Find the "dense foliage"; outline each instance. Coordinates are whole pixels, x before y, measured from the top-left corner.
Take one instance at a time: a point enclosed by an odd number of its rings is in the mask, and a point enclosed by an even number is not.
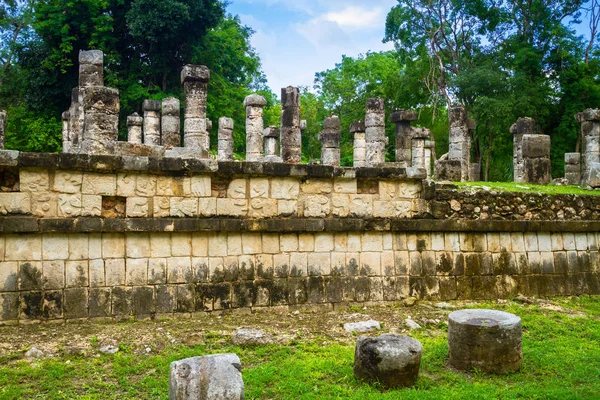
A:
[[[596,42],[600,10],[599,0],[542,0],[497,2],[490,0],[399,0],[387,16],[384,41],[395,44],[395,50],[344,58],[333,68],[316,74],[314,88],[301,88],[302,118],[309,122],[303,137],[303,158],[307,163],[320,157],[318,135],[324,119],[332,113],[340,116],[342,123],[342,164],[352,165],[352,141],[348,128],[354,120],[363,119],[366,98],[380,96],[386,99],[386,115],[399,108],[415,108],[419,113],[417,124],[433,131],[438,158],[448,150],[447,107],[462,103],[478,124],[473,145],[473,161],[481,161],[485,180],[510,180],[512,176],[512,139],[508,128],[519,117],[535,117],[541,132],[551,135],[553,176],[562,176],[564,153],[580,149],[579,127],[572,115],[600,103],[600,53]],[[35,151],[56,151],[60,149],[60,113],[69,107],[71,88],[77,86],[77,56],[80,49],[99,48],[105,53],[105,84],[121,91],[121,135],[125,134],[125,116],[140,111],[144,98],[160,99],[172,95],[182,98],[178,72],[185,63],[206,64],[212,71],[207,115],[215,122],[223,115],[235,118],[235,152],[242,157],[245,147],[243,98],[255,90],[267,98],[266,125],[278,125],[280,112],[277,96],[267,87],[258,56],[250,45],[251,29],[242,25],[237,17],[227,16],[223,0],[9,0],[0,5],[0,107],[9,110],[7,147]],[[394,160],[394,126],[388,124],[388,160]],[[575,34],[574,23],[589,31],[585,38]],[[216,128],[211,135],[216,142]]]

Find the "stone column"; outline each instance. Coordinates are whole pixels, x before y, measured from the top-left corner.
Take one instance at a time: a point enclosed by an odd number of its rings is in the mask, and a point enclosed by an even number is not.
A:
[[[142,144],[143,134],[143,125],[144,119],[137,114],[138,113],[134,113],[127,117],[128,141],[129,143]]]
[[[265,155],[263,159],[264,162],[282,162],[282,159],[279,155],[278,140],[280,136],[280,129],[274,126],[269,127],[265,128],[263,133],[264,139],[264,151]]]
[[[569,184],[576,185],[581,184],[581,153],[565,153],[565,178]]]
[[[365,128],[366,146],[366,166],[374,166],[385,162],[386,147],[388,143],[388,139],[385,134],[385,118],[384,101],[380,98],[367,99],[366,106]]]
[[[62,152],[69,152],[71,149],[71,144],[72,144],[69,131],[70,112],[68,110],[63,112],[61,116],[62,126]],[[1,120],[3,111],[0,111],[0,118]],[[2,125],[0,120],[0,130],[2,129]],[[4,137],[4,135],[1,136]]]
[[[263,113],[263,108],[267,103],[265,98],[257,94],[251,94],[244,99],[244,106],[246,109],[246,161],[260,161],[263,156],[263,132],[264,128]]]
[[[412,150],[411,139],[412,131],[410,122],[416,120],[417,118],[416,112],[409,110],[396,110],[390,117],[391,122],[396,124],[396,161],[401,166],[406,168],[411,165],[411,154]]]
[[[351,124],[350,129],[350,133],[354,135],[354,142],[353,165],[355,168],[362,167],[366,167],[366,137],[365,130],[364,121],[360,120]]]
[[[430,137],[429,131],[423,128],[413,128],[411,136],[411,144],[412,148],[411,151],[412,155],[411,156],[412,160],[410,166],[416,168],[421,168],[425,169],[425,144],[426,140]]]
[[[581,124],[582,146],[582,184],[589,185],[592,173],[592,165],[600,163],[600,109],[587,109],[580,113],[576,114],[575,119]]]
[[[144,113],[143,122],[143,143],[147,145],[155,145],[157,146],[161,144],[161,134],[160,130],[161,126],[160,115],[160,111],[161,105],[159,101],[155,100],[144,100],[142,109]]]
[[[207,93],[208,83],[210,79],[210,71],[206,66],[198,65],[185,65],[182,70],[181,75],[181,81],[184,87],[185,98],[184,119],[184,147],[198,149],[202,157],[208,158],[210,146],[210,139],[208,131],[206,115]]]
[[[300,109],[300,96],[298,88],[290,86],[281,89],[281,104],[282,106],[280,140],[281,156],[284,162],[293,163],[300,163],[302,158],[301,147]]]
[[[6,130],[7,122],[7,112],[3,110],[0,110],[0,149],[4,149],[5,145]],[[63,133],[64,131],[65,122],[63,118]]]
[[[114,146],[118,139],[118,126],[120,106],[119,95],[119,90],[100,86],[93,86],[82,89],[83,93],[84,133],[82,140],[82,146],[84,151],[90,154],[97,154],[110,155],[114,154]]]
[[[339,117],[333,115],[324,121],[324,130],[319,133],[319,139],[321,143],[321,164],[323,165],[340,166],[340,129],[341,125]]]
[[[433,174],[432,173],[432,154],[433,154],[432,150],[435,146],[435,142],[431,140],[425,140],[425,157],[424,161],[425,167],[427,174],[427,178],[431,178]]]
[[[167,149],[175,148],[180,146],[181,139],[180,134],[180,101],[174,97],[170,97],[162,100],[161,117],[161,144]]]
[[[218,123],[218,148],[217,161],[233,161],[233,146],[234,148],[233,133],[234,123],[233,119],[225,117],[220,117]]]
[[[535,122],[532,118],[526,117],[524,118],[520,118],[511,126],[510,131],[513,135],[513,156],[514,182],[525,182],[523,161],[522,148],[522,139],[525,134],[535,134]]]
[[[84,119],[82,102],[83,100],[80,91],[79,87],[72,89],[71,96],[71,105],[69,109],[69,138],[71,142],[70,151],[76,148],[79,146],[80,138],[83,128],[83,119]]]
[[[79,51],[79,87],[104,86],[103,75],[103,53],[99,50],[91,50],[87,51]]]
[[[448,157],[448,161],[460,161],[460,173],[461,181],[469,181],[470,157],[471,138],[469,133],[468,120],[466,110],[461,106],[450,107],[449,114],[449,122],[450,130],[449,137],[450,141]]]
[[[548,184],[551,180],[551,170],[550,157],[551,141],[549,135],[525,134],[522,139],[523,173],[525,183],[542,184]]]

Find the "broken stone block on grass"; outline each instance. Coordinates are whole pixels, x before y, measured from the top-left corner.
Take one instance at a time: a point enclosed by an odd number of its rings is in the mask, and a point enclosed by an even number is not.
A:
[[[241,361],[237,355],[229,353],[230,354],[219,354],[200,357],[194,357],[181,360],[171,363],[169,382],[169,400],[244,400],[244,385],[241,370]]]
[[[378,337],[360,337],[357,341],[354,360],[354,373],[356,377],[370,383],[379,383],[384,389],[408,387],[413,386],[417,381],[421,362],[422,346],[420,342],[410,337],[391,334],[385,334]]]
[[[358,332],[360,333],[373,331],[382,329],[379,322],[374,320],[370,320],[366,321],[351,323],[344,323],[344,329],[349,332]]]
[[[274,341],[271,335],[268,334],[264,331],[259,329],[245,328],[237,328],[231,335],[231,340],[232,344],[239,346],[259,346],[272,344]]]

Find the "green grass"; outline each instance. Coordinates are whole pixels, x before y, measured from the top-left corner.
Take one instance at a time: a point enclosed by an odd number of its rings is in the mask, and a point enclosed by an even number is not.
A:
[[[522,183],[508,182],[452,182],[462,190],[488,188],[493,191],[504,192],[540,193],[545,194],[564,194],[591,195],[600,195],[600,190],[587,190],[575,185],[558,186],[552,185],[539,185]]]
[[[0,370],[0,399],[167,399],[169,362],[191,356],[234,351],[240,356],[244,367],[243,374],[247,399],[596,399],[600,398],[600,297],[583,297],[556,300],[567,312],[550,311],[538,305],[482,303],[476,306],[501,309],[521,315],[523,322],[523,344],[524,364],[520,372],[504,376],[493,376],[477,373],[464,374],[451,371],[446,365],[448,348],[446,326],[410,332],[424,347],[420,376],[414,388],[383,392],[354,378],[352,368],[354,347],[350,341],[328,342],[324,346],[322,337],[294,341],[290,344],[244,349],[228,345],[223,336],[215,334],[206,335],[204,344],[191,347],[180,345],[165,348],[153,355],[137,354],[128,347],[113,356],[52,358],[32,362],[3,358]]]

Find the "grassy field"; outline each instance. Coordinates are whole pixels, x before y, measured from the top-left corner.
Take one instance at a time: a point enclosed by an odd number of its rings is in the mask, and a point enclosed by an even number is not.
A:
[[[522,317],[524,365],[520,372],[504,376],[490,376],[478,373],[456,373],[446,366],[448,348],[446,318],[450,311],[437,308],[432,304],[421,304],[414,308],[389,307],[347,310],[343,312],[287,314],[273,317],[266,314],[212,316],[210,321],[175,321],[25,327],[0,327],[0,341],[12,341],[24,338],[19,351],[4,351],[0,357],[0,399],[167,399],[169,362],[191,356],[225,352],[236,352],[243,362],[246,399],[600,399],[600,297],[583,297],[524,304],[515,301],[454,305],[459,306],[494,308],[516,313]],[[384,332],[404,332],[402,324],[407,315],[422,324],[424,328],[408,333],[422,342],[424,349],[419,380],[414,388],[384,392],[354,379],[352,368],[355,336],[342,331],[340,324],[350,318],[370,317],[384,322]],[[279,344],[262,347],[241,349],[228,344],[228,330],[238,325],[257,326],[261,322],[266,322],[285,339]],[[54,356],[31,361],[22,358],[28,335],[37,335],[37,344],[41,346],[59,343]],[[108,335],[119,337],[120,351],[114,355],[99,355],[96,351],[100,338]],[[60,344],[63,339],[67,341],[79,339],[86,343],[84,355],[66,355]],[[152,346],[152,352],[143,351],[145,346]]]
[[[575,185],[558,186],[554,185],[538,185],[525,183],[505,182],[452,182],[460,189],[465,190],[476,189],[474,190],[482,189],[501,192],[541,193],[544,194],[559,194],[596,195],[600,195],[600,190],[587,190]]]

